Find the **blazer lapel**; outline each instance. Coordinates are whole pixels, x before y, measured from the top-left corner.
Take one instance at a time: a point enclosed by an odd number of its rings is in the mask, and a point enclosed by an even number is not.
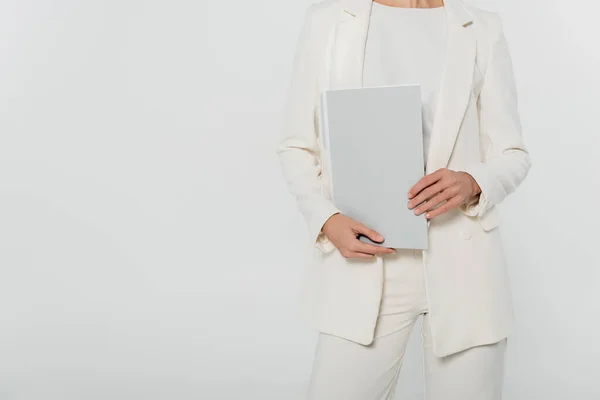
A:
[[[372,0],[341,0],[339,13],[331,55],[329,85],[331,89],[346,89],[362,87],[363,70],[366,41],[370,18],[372,4]]]
[[[445,0],[445,4],[447,19],[447,45],[446,62],[443,73],[438,98],[427,159],[426,174],[447,166],[471,95],[476,53],[476,41],[471,27],[473,22],[470,16],[463,7],[458,0]]]
[[[447,45],[446,62],[443,72],[431,137],[431,144],[427,156],[427,174],[447,166],[471,94],[476,52],[476,42],[471,27],[473,21],[459,0],[444,0],[447,20]],[[363,87],[363,72],[366,42],[372,7],[372,0],[340,0],[340,7],[331,51],[330,68],[328,83],[328,89],[344,89]]]

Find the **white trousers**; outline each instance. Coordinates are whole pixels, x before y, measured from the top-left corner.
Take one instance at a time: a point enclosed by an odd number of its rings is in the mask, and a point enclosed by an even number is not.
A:
[[[409,336],[419,316],[423,315],[422,335],[426,400],[501,400],[502,393],[506,339],[494,344],[475,347],[440,359],[433,354],[424,277],[422,252],[417,250],[399,250],[395,255],[385,256],[384,267],[385,274],[383,295],[373,344],[366,346],[320,332],[315,355],[308,396],[308,400],[393,400],[397,382]]]

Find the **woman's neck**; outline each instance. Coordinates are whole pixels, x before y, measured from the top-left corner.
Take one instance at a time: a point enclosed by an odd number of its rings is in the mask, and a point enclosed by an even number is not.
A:
[[[374,0],[374,1],[383,5],[394,7],[407,8],[434,8],[443,6],[444,4],[443,0]]]

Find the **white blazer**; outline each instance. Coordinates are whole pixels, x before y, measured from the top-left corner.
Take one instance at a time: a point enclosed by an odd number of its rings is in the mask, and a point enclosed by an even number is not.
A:
[[[510,288],[498,226],[499,220],[496,207],[524,180],[530,168],[530,157],[523,143],[511,60],[498,15],[468,6],[457,0],[445,0],[448,28],[447,56],[427,161],[427,174],[442,168],[469,172],[483,190],[478,200],[433,219],[429,226],[429,250],[424,252],[426,284],[435,355],[441,357],[475,346],[494,343],[503,339],[513,330],[513,314]],[[286,181],[308,225],[310,240],[314,242],[314,258],[308,266],[303,295],[303,314],[316,330],[367,345],[372,342],[382,294],[383,266],[381,256],[367,261],[346,259],[321,232],[322,226],[331,215],[340,211],[332,202],[328,167],[323,152],[319,120],[320,94],[324,89],[361,88],[365,46],[372,5],[372,0],[326,0],[311,5],[307,11],[296,52],[291,84],[285,109],[283,133],[277,149]]]

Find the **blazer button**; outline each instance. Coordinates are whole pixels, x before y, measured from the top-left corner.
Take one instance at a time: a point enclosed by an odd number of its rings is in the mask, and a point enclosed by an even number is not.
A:
[[[461,237],[465,240],[469,240],[471,237],[471,233],[466,231],[462,231],[464,232],[461,232]]]

